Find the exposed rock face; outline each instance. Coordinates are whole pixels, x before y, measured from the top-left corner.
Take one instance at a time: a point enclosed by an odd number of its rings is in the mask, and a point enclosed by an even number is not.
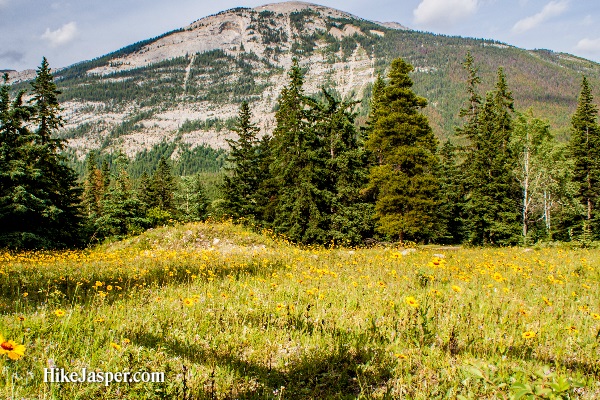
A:
[[[328,33],[338,40],[355,35],[385,36],[384,29],[363,31],[360,27],[347,23],[340,27],[327,25],[333,19],[362,20],[345,12],[305,2],[285,2],[261,6],[254,9],[234,9],[198,20],[179,31],[174,32],[149,43],[134,52],[115,57],[86,71],[89,76],[102,77],[105,82],[125,82],[127,78],[116,76],[136,69],[149,68],[162,61],[184,57],[188,62],[185,74],[179,85],[186,91],[197,54],[220,50],[235,58],[243,53],[253,53],[260,59],[268,60],[269,66],[259,63],[254,66],[262,70],[264,77],[258,83],[264,85],[263,93],[252,101],[252,111],[265,134],[274,128],[274,109],[278,94],[287,81],[286,72],[297,53],[290,50],[300,36]],[[218,104],[208,101],[182,101],[162,105],[160,111],[139,122],[139,129],[121,136],[109,145],[108,150],[118,148],[131,155],[163,141],[177,140],[192,145],[207,144],[214,147],[225,147],[231,132],[227,130],[194,130],[177,136],[177,131],[186,120],[228,119],[237,116],[238,104]],[[357,46],[349,56],[344,57],[341,49],[332,55],[326,54],[327,42],[316,40],[317,51],[308,57],[301,57],[301,65],[307,68],[305,90],[309,93],[318,92],[326,80],[336,84],[341,95],[360,94],[375,79],[372,50]],[[91,149],[100,147],[120,123],[145,108],[134,103],[115,111],[114,107],[107,111],[107,102],[93,102],[74,99],[63,104],[68,122],[66,129],[75,129],[85,123],[95,126],[92,133],[69,139],[69,144],[82,156]],[[292,22],[292,16],[303,12],[309,20],[301,24]],[[272,48],[277,48],[276,55],[272,54]],[[272,73],[271,69],[278,69],[277,73]]]
[[[323,86],[333,88],[342,96],[359,100],[370,93],[370,85],[394,58],[401,56],[414,65],[417,93],[429,99],[430,105],[425,111],[437,136],[452,135],[461,104],[460,93],[465,77],[461,75],[461,62],[468,50],[481,62],[483,82],[494,82],[496,67],[510,60],[510,78],[522,83],[515,92],[516,105],[523,109],[531,107],[539,114],[566,122],[576,102],[581,72],[587,74],[595,85],[600,76],[600,65],[571,56],[544,51],[527,51],[490,40],[447,37],[412,31],[397,23],[371,22],[338,10],[309,3],[294,1],[264,5],[253,9],[237,8],[200,19],[181,29],[125,48],[96,60],[80,63],[56,72],[58,86],[63,93],[61,100],[67,122],[63,135],[80,158],[93,148],[108,151],[121,150],[130,156],[164,142],[194,147],[203,144],[224,149],[232,136],[231,121],[236,117],[241,100],[249,101],[254,117],[263,134],[273,132],[278,95],[287,81],[287,72],[295,56],[306,70],[305,91],[309,94],[317,93]],[[9,73],[12,84],[34,78],[35,70]],[[552,99],[551,113],[544,113],[548,98]]]

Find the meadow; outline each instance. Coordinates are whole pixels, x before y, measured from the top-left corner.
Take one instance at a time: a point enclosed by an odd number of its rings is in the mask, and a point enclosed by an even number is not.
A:
[[[503,399],[600,398],[600,250],[575,249],[564,246],[537,248],[450,248],[420,247],[413,249],[379,246],[362,249],[336,248],[299,248],[267,232],[258,234],[229,223],[199,223],[153,229],[133,238],[84,251],[0,253],[0,398],[51,399],[301,399],[310,398]],[[53,366],[70,370],[165,372],[165,383],[43,383],[44,369]]]

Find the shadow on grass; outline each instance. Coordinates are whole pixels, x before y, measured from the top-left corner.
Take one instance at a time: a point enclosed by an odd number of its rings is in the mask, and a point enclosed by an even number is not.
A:
[[[192,282],[191,276],[196,275],[199,279],[207,279],[201,275],[206,272],[205,266],[198,262],[188,262],[184,260],[176,263],[164,262],[148,267],[148,272],[144,274],[115,275],[114,266],[98,267],[91,271],[81,271],[74,268],[71,274],[41,269],[27,269],[0,280],[0,314],[21,313],[36,309],[40,305],[51,303],[57,307],[68,307],[73,305],[90,303],[101,290],[105,295],[103,302],[109,304],[120,299],[119,294],[129,293],[137,287],[148,287],[187,284]],[[237,278],[241,276],[265,276],[286,267],[282,261],[275,261],[266,266],[259,261],[250,262],[246,266],[233,268],[227,260],[217,260],[213,264],[211,277],[215,279],[223,279],[227,276],[232,275]],[[95,282],[101,282],[102,286],[94,287]],[[112,286],[111,291],[107,290],[108,285]]]
[[[195,344],[189,344],[173,338],[165,339],[158,335],[141,332],[130,334],[136,344],[150,348],[160,349],[173,357],[181,357],[183,365],[190,364],[202,365],[213,372],[200,380],[192,383],[194,389],[184,388],[185,382],[181,379],[178,397],[184,399],[183,393],[188,392],[187,399],[257,399],[274,398],[297,399],[353,399],[362,394],[368,394],[376,388],[385,387],[386,383],[391,377],[391,362],[383,354],[364,342],[366,336],[353,332],[338,332],[336,345],[329,348],[319,349],[311,354],[301,354],[295,359],[290,359],[284,368],[276,368],[270,365],[244,359],[234,350],[219,348],[209,348]],[[216,388],[215,378],[215,370],[225,371],[232,375],[234,382],[226,392]],[[254,385],[243,384],[250,381],[258,383]],[[188,377],[187,381],[194,381],[194,377]],[[266,353],[264,359],[270,359]]]
[[[473,349],[466,346],[459,346],[451,351],[449,349],[455,346],[450,342],[443,347],[453,356],[460,355],[468,355],[474,358],[481,359],[485,359],[493,357],[505,357],[514,360],[518,360],[532,362],[536,362],[557,368],[563,368],[571,372],[578,372],[590,376],[600,376],[600,361],[569,359],[562,357],[557,357],[547,354],[541,354],[536,350],[536,346],[528,345],[509,346],[504,352],[497,352],[496,348],[484,347],[477,347]]]

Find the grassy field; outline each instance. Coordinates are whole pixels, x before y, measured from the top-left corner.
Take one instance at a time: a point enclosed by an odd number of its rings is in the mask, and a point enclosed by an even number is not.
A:
[[[0,253],[0,335],[4,338],[0,348],[0,398],[35,399],[218,399],[391,398],[395,399],[600,398],[600,251],[562,248],[450,249],[420,248],[413,252],[392,248],[350,249],[299,249],[266,233],[262,236],[225,223],[221,224],[193,224],[152,230],[132,239],[81,252]],[[44,369],[53,366],[70,371],[138,371],[165,372],[165,383],[43,383]]]

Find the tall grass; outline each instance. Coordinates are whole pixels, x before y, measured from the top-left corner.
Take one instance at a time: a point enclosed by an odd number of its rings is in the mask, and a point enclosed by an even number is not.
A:
[[[0,254],[0,335],[26,346],[25,356],[15,361],[1,357],[0,393],[5,397],[53,399],[240,398],[474,398],[504,398],[536,395],[540,398],[600,398],[600,289],[599,280],[600,250],[545,249],[525,252],[522,248],[445,250],[428,248],[404,255],[395,248],[349,249],[300,249],[267,234],[258,235],[229,224],[191,224],[151,231],[133,239],[82,252]],[[52,364],[67,371],[92,370],[115,371],[165,371],[165,383],[114,383],[108,387],[95,383],[44,384],[42,370]]]

